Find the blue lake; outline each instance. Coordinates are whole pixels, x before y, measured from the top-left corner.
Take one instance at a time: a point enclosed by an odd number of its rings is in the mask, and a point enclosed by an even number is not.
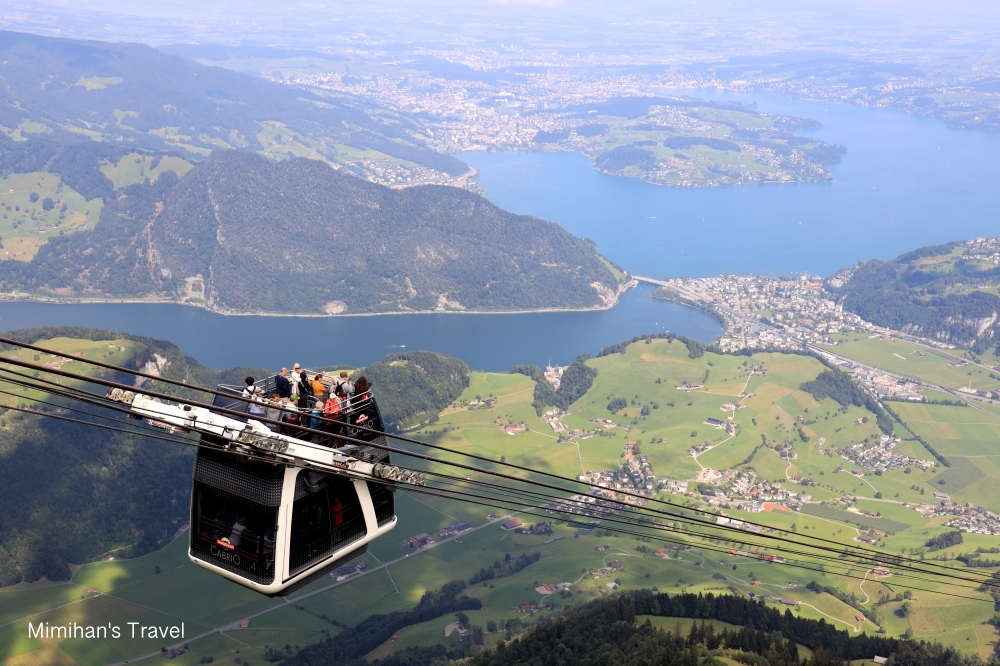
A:
[[[596,172],[587,158],[573,153],[545,152],[507,153],[463,152],[459,157],[482,171],[480,182],[493,202],[510,210],[557,222],[573,233],[594,239],[603,253],[632,273],[649,277],[708,276],[731,272],[775,275],[807,272],[822,275],[873,257],[887,259],[920,246],[981,235],[1000,236],[997,190],[1000,174],[1000,132],[949,129],[940,122],[897,112],[761,95],[741,96],[704,91],[682,91],[692,97],[753,101],[761,111],[817,119],[825,126],[808,134],[848,147],[840,163],[829,166],[834,183],[772,184],[745,187],[690,189],[668,188]]]
[[[426,349],[462,358],[474,369],[505,371],[518,364],[570,363],[581,352],[596,354],[600,348],[638,335],[668,330],[702,340],[713,339],[719,332],[717,321],[699,311],[651,298],[652,288],[645,286],[626,292],[620,304],[611,310],[586,312],[553,312],[503,315],[441,314],[303,318],[299,317],[225,316],[188,306],[155,304],[84,304],[0,303],[0,330],[59,325],[87,326],[163,339],[176,343],[184,352],[213,367],[262,366],[277,369],[299,362],[306,366],[343,364],[366,365],[396,351]]]
[[[757,95],[745,97],[698,91],[686,95],[754,101],[762,111],[813,118],[825,124],[812,134],[849,148],[841,163],[830,166],[834,183],[699,189],[672,189],[598,173],[584,157],[568,153],[464,153],[459,156],[482,171],[480,182],[491,200],[504,208],[558,222],[573,233],[594,239],[603,253],[633,273],[653,277],[718,275],[725,272],[779,275],[805,272],[822,275],[871,257],[890,258],[918,246],[980,235],[1000,236],[995,186],[1000,180],[1000,133],[951,129],[938,122],[895,112]],[[518,363],[570,362],[576,355],[644,333],[669,330],[707,341],[719,332],[716,322],[701,312],[650,299],[651,288],[631,290],[612,311],[505,315],[406,315],[335,318],[225,317],[185,306],[132,304],[64,305],[0,302],[0,330],[49,325],[79,325],[131,332],[174,341],[187,353],[212,366],[259,365],[275,368],[297,362],[309,365],[366,364],[403,349],[428,349],[460,357],[476,369],[505,370]]]

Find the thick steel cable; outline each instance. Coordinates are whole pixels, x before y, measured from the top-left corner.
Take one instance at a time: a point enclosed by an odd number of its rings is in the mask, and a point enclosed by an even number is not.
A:
[[[249,403],[251,399],[171,379],[78,356],[62,354],[52,350],[0,336],[0,342],[50,354],[54,354],[70,359],[104,368],[126,373],[156,381],[160,381],[180,387]],[[397,440],[448,452],[472,459],[490,463],[581,485],[590,485],[578,480],[531,468],[453,449],[411,438],[379,432],[363,426],[354,425],[353,428],[366,432],[380,434]],[[839,545],[835,540],[809,535],[801,535],[808,539]],[[924,565],[926,561],[895,555],[891,557],[897,561],[906,560]],[[653,498],[653,502],[678,508],[682,506],[671,502]],[[872,553],[875,556],[886,556],[876,550],[860,546],[858,550]],[[770,529],[770,526],[743,519],[744,523]],[[621,494],[642,498],[639,494],[621,490]],[[704,515],[715,516],[712,512],[699,509],[693,509]],[[929,562],[931,566],[954,570],[954,568]],[[318,417],[325,422],[330,422],[330,418]],[[177,400],[176,396],[169,399]]]
[[[101,424],[49,414],[42,412],[16,407],[13,410],[80,424],[120,432],[137,436],[147,436],[152,438],[170,442],[186,444],[186,442],[177,439],[144,433],[126,429],[112,427],[105,424]],[[483,503],[458,497],[457,495],[463,495],[479,499],[484,499],[494,503],[499,502],[511,503],[514,501],[500,497],[488,497],[480,496],[468,493],[463,493],[442,489],[438,489],[448,495],[444,495],[429,493],[425,493],[445,499],[449,499],[453,501],[469,501],[476,504],[483,504]],[[646,538],[656,538],[663,542],[692,547],[687,541],[676,541],[657,535],[651,536],[647,533],[643,533],[626,530],[619,528],[611,528],[605,527],[604,529]],[[669,531],[669,528],[652,524],[646,525],[606,518],[605,520],[623,523],[637,527],[643,528],[656,531],[665,530]],[[923,591],[969,599],[980,600],[970,597],[921,588],[912,588],[919,591]],[[711,546],[699,545],[696,548],[722,553],[726,551]],[[711,538],[711,535],[690,531],[687,533],[704,538]],[[543,508],[523,502],[516,502],[522,509],[525,505],[531,508]],[[811,569],[803,564],[799,565],[792,564],[793,567],[804,568],[813,571],[819,571],[816,569]],[[860,578],[846,573],[836,573],[833,575],[840,575],[852,578]],[[204,448],[215,448],[213,447],[206,447],[200,443],[187,444]],[[739,543],[750,543],[754,545],[749,539],[740,539]],[[568,512],[563,512],[569,515],[578,515],[582,517],[590,517],[583,514],[575,514]],[[410,487],[406,485],[406,489],[415,492],[423,492]],[[533,514],[529,512],[519,511],[528,515],[540,515],[545,518],[544,514]],[[464,483],[468,483],[469,479],[458,479]],[[837,564],[842,565],[851,563],[834,562]],[[271,460],[263,457],[258,457],[258,459],[267,460]],[[813,554],[808,554],[807,557],[817,557]],[[250,458],[253,456],[246,456]]]
[[[726,552],[714,547],[699,545],[693,545],[682,542],[673,542],[662,537],[652,537],[648,534],[635,532],[618,528],[605,528],[610,531],[652,539],[656,538],[667,542],[685,546],[691,549],[703,549],[722,553]],[[907,586],[908,589],[986,603],[994,603],[992,599],[962,595],[930,589]],[[433,492],[425,488],[407,487],[406,491],[419,494],[447,499],[451,499],[450,495]],[[496,508],[496,505],[491,498],[482,498],[487,501],[479,501],[472,499],[461,500],[469,503]],[[824,572],[809,567],[804,564],[793,564],[786,561],[786,563],[773,563],[785,566],[789,566],[819,573]],[[523,511],[516,508],[502,507],[521,514],[539,517],[548,517],[544,514],[536,513],[530,511]],[[865,577],[847,574],[834,574],[858,580],[866,580]],[[753,558],[742,558],[767,564],[767,561]]]
[[[532,507],[548,511],[590,519],[600,518],[602,522],[610,522],[630,525],[655,531],[676,532],[706,539],[719,539],[718,535],[689,529],[674,529],[659,523],[646,523],[628,520],[620,520],[611,516],[597,516],[581,513],[574,513],[572,509],[550,509],[543,505],[526,504]],[[856,566],[869,567],[881,562],[858,557],[851,553],[840,553],[836,558],[829,555],[786,549],[782,549],[781,553],[788,553],[801,557],[826,562],[839,567],[846,567],[848,571]],[[939,574],[903,567],[895,567],[898,577],[929,583],[938,583],[941,581],[901,572],[915,572],[935,576]],[[483,499],[489,498],[496,501],[519,502],[523,501],[494,495],[484,496],[433,486],[428,486],[440,490]],[[752,538],[759,535],[753,533],[745,533],[747,538],[740,539],[736,542],[759,548],[767,548],[764,544],[755,543]],[[966,585],[952,584],[963,589],[977,590],[980,585]],[[507,494],[523,495],[531,492],[511,489]],[[837,552],[832,549],[820,549],[823,554]],[[966,582],[976,583],[978,581],[968,580]],[[460,478],[459,481],[469,482]],[[724,540],[728,542],[733,542],[729,539]],[[853,561],[846,558],[855,558]]]
[[[538,483],[518,477],[512,477],[499,473],[486,470],[481,470],[449,461],[442,461],[419,455],[403,450],[396,450],[404,454],[437,462],[444,464],[476,470],[497,476],[505,477],[511,480],[526,483]],[[746,533],[744,531],[730,525],[719,526],[712,522],[707,522],[696,518],[692,518],[682,514],[679,516],[660,511],[655,512],[676,518],[681,519],[698,524],[704,524],[714,529],[724,528],[727,531],[732,531],[741,535]],[[778,538],[780,540],[799,545],[838,553],[844,556],[855,557],[861,558],[857,553],[846,549],[840,550],[833,550],[799,542],[791,539],[786,539]],[[943,575],[934,572],[912,567],[908,567],[909,570],[932,575]],[[987,583],[987,580],[979,581],[973,580],[960,576],[949,575],[948,577],[954,578],[968,582],[976,582]],[[893,565],[898,567],[901,563],[898,557],[890,555],[888,558],[884,557],[880,559],[889,559],[893,560]],[[550,484],[541,484],[545,486],[556,489],[562,492],[573,492],[568,489],[554,486]],[[126,413],[130,413],[130,411],[119,406],[114,407],[110,404],[104,406],[122,411]],[[765,538],[775,538],[770,535],[763,535],[759,534],[756,536],[761,536]],[[94,379],[87,376],[77,377],[87,380]],[[34,365],[26,362],[19,363],[29,366]],[[97,383],[104,383],[117,384],[113,382],[104,382],[103,380]],[[76,373],[61,373],[65,375],[73,375]],[[953,571],[956,569],[949,567],[943,567]],[[166,396],[170,399],[175,399],[171,396]],[[51,382],[59,386],[63,386],[57,383]],[[83,392],[89,395],[93,395],[84,391]],[[311,430],[304,427],[303,430]],[[740,539],[741,543],[746,540]],[[699,513],[706,513],[703,510]],[[25,377],[22,373],[18,373]],[[771,530],[770,526],[766,526]]]
[[[351,443],[377,448],[442,464],[487,474],[514,481],[534,484],[566,492],[572,492],[568,489],[538,481],[529,480],[503,473],[419,454],[406,450],[348,437],[301,426],[296,426],[299,431],[319,434]],[[12,364],[77,380],[132,391],[136,388],[116,382],[61,370],[56,370],[18,359],[12,359],[8,357],[0,360]],[[557,475],[510,463],[506,463],[440,446],[384,433],[377,433],[391,438],[414,443],[465,456],[511,467],[535,474],[539,474],[581,485],[589,485],[574,479]],[[883,553],[872,549],[861,547],[852,550],[856,552],[867,552],[872,554],[872,558],[891,559],[897,567],[904,561],[917,564],[942,568],[953,572],[958,569],[936,563]],[[234,399],[232,395],[206,389],[170,379],[170,383],[197,391],[202,391],[222,395]],[[98,362],[93,364],[127,373],[136,374],[158,380],[162,378]],[[847,552],[843,544],[834,540],[800,534],[810,540],[833,544],[841,549],[836,552]],[[685,520],[734,531],[743,532],[737,528],[727,525],[718,526],[713,522],[690,518],[685,516]],[[220,413],[246,418],[242,412],[209,405],[204,405],[208,408]],[[808,545],[801,541],[768,534],[760,537],[800,545]],[[172,401],[182,400],[175,396],[147,390],[142,392],[148,395]],[[939,574],[914,567],[915,571],[973,582],[971,579],[951,574]],[[656,503],[679,508],[687,508],[664,500],[652,499]],[[742,520],[746,524],[772,529],[770,526],[747,520]],[[625,491],[619,491],[621,494],[649,500],[643,496]],[[659,514],[674,518],[682,517],[665,511],[655,511]],[[256,418],[260,422],[280,425],[279,422],[263,418]],[[715,517],[713,513],[700,509],[690,509],[701,514]],[[52,354],[52,350],[26,345],[22,345]],[[67,358],[73,358],[85,363],[92,363],[89,359],[63,356]],[[7,342],[17,345],[21,344],[0,337],[0,342]],[[373,433],[370,429],[359,428]]]

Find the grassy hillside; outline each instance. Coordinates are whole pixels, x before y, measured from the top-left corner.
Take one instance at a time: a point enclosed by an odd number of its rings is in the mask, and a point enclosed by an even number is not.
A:
[[[451,174],[464,173],[468,167],[454,158],[425,148],[421,139],[422,128],[414,122],[347,94],[321,97],[309,91],[172,56],[141,44],[76,41],[0,30],[0,71],[6,84],[0,94],[0,125],[6,134],[19,138],[45,133],[63,139],[93,139],[144,150],[174,150],[199,158],[220,147],[256,150],[273,149],[277,141],[258,136],[266,126],[284,128],[281,139],[309,144],[312,153],[332,161],[352,162],[350,151],[372,151],[388,163],[401,162]]]
[[[957,242],[920,248],[886,262],[875,259],[848,270],[838,272],[827,281],[827,286],[843,304],[845,308],[876,324],[926,337],[948,341],[981,352],[999,343],[1000,298],[997,289],[1000,284],[1000,270],[992,259],[992,240],[979,245],[975,241]]]
[[[148,552],[168,542],[187,515],[193,452],[182,446],[6,410],[7,406],[52,412],[65,402],[42,392],[0,383],[0,484],[0,502],[7,508],[0,512],[0,587],[41,578],[64,580],[70,576],[70,566],[105,556],[124,558]],[[40,364],[59,362],[61,352],[136,369],[153,362],[162,376],[209,387],[222,383],[240,384],[247,373],[260,377],[269,372],[262,368],[233,368],[223,372],[202,365],[169,342],[93,329],[57,327],[14,331],[5,336],[54,350],[53,354],[0,346],[0,360],[13,357]],[[468,385],[468,368],[461,361],[429,352],[411,352],[392,356],[362,370],[374,383],[384,417],[391,427],[436,413],[437,406],[450,403]],[[75,361],[60,364],[64,370],[93,376],[96,368]],[[178,389],[154,381],[152,389],[177,394]],[[100,423],[98,418],[64,411],[67,416]],[[188,397],[204,401],[205,394],[182,391]],[[124,373],[116,380],[131,384],[132,377]],[[87,411],[105,413],[101,410],[83,406]]]
[[[362,180],[311,159],[277,162],[244,152],[220,151],[185,174],[183,164],[164,156],[146,177],[158,176],[155,181],[130,186],[104,204],[95,229],[49,239],[31,262],[0,262],[0,281],[8,287],[66,295],[151,296],[208,304],[222,311],[328,312],[403,312],[417,310],[499,310],[597,307],[613,300],[619,282],[590,241],[573,236],[555,224],[501,210],[481,196],[454,188],[427,186],[396,190]],[[96,174],[110,185],[106,172],[123,181],[138,158],[124,155]]]

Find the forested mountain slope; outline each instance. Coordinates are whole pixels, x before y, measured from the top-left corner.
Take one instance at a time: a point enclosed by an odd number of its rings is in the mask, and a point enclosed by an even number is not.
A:
[[[392,430],[403,430],[418,423],[431,423],[436,421],[438,412],[454,402],[470,384],[470,367],[459,359],[428,351],[413,351],[392,354],[360,371],[372,383],[386,427]]]
[[[718,666],[737,663],[764,666],[846,666],[852,663],[868,663],[876,656],[887,658],[889,664],[932,666],[959,666],[985,663],[975,655],[967,662],[959,650],[936,643],[862,634],[853,636],[825,620],[808,619],[735,594],[658,593],[655,589],[623,592],[565,609],[560,614],[537,619],[522,631],[508,633],[492,648],[479,647],[472,639],[449,651],[444,645],[406,647],[372,663],[378,666],[441,666],[458,663],[474,666],[517,666],[529,664],[576,664],[582,666],[647,666]],[[438,592],[428,592],[412,612],[369,617],[364,624],[365,637],[390,635],[409,618],[416,620],[454,612],[447,604],[478,600],[455,596],[465,585],[455,580]],[[307,647],[281,663],[287,666],[323,666],[335,663],[362,666],[369,662],[359,656],[368,648],[351,629],[338,636]],[[654,626],[649,617],[695,618],[685,636],[678,621],[675,629]],[[808,657],[800,656],[800,644],[812,651]],[[714,622],[736,625],[739,629],[717,627]]]
[[[454,158],[425,148],[419,124],[348,94],[321,98],[312,92],[176,57],[141,44],[68,40],[0,30],[0,74],[5,84],[0,90],[0,127],[21,136],[50,132],[57,137],[75,136],[102,140],[133,149],[175,149],[198,156],[220,147],[259,149],[294,140],[337,162],[346,160],[344,150],[374,151],[445,173],[464,173],[468,167]],[[277,128],[286,128],[287,139],[273,135]]]
[[[395,190],[357,178],[315,160],[297,159],[277,162],[243,151],[218,151],[179,180],[173,172],[164,173],[156,182],[130,186],[106,202],[96,229],[51,238],[31,262],[0,262],[0,280],[7,288],[128,296],[195,297],[222,311],[327,312],[375,312],[443,310],[498,310],[595,307],[612,302],[619,282],[590,241],[574,237],[556,224],[503,211],[481,196],[451,187],[425,186]]]
[[[995,240],[963,241],[916,249],[887,262],[875,259],[847,270],[840,271],[826,281],[826,286],[843,304],[844,308],[875,324],[972,348],[981,351],[1000,342],[1000,297],[996,294],[1000,280],[1000,269],[994,261]]]
[[[185,446],[5,409],[19,404],[33,410],[51,411],[56,408],[36,399],[67,405],[61,399],[34,393],[19,393],[7,383],[0,390],[16,393],[0,395],[0,544],[0,587],[36,579],[65,580],[70,576],[69,564],[82,564],[113,551],[116,557],[133,557],[156,549],[171,537],[188,516],[193,450]],[[93,359],[95,351],[132,343],[125,359],[103,358],[107,362],[149,372],[151,361],[161,376],[213,389],[219,383],[241,385],[246,374],[259,378],[273,373],[273,369],[238,367],[220,371],[203,365],[167,341],[82,327],[50,327],[6,332],[3,337]],[[415,351],[395,354],[356,372],[370,379],[388,429],[432,416],[456,399],[469,384],[469,368],[463,361],[431,352]],[[206,394],[154,381],[146,388],[204,402]],[[87,405],[73,404],[69,406],[122,419],[121,415]],[[135,376],[122,372],[105,375],[117,382],[132,384]],[[76,412],[63,415],[96,423],[107,422]],[[0,356],[18,352],[16,346],[0,345]],[[50,357],[40,356],[38,362],[47,362]]]
[[[0,476],[0,573],[0,587],[45,576],[52,580],[68,579],[70,563],[83,563],[112,550],[121,558],[153,551],[170,538],[187,517],[193,452],[190,448],[73,423],[0,409]],[[3,336],[45,347],[52,338],[92,341],[127,340],[137,343],[135,352],[123,363],[137,370],[158,356],[164,359],[161,375],[210,387],[222,382],[233,383],[255,369],[235,368],[226,372],[211,369],[184,355],[173,343],[138,336],[78,327],[51,327],[10,332]],[[25,396],[14,400],[33,409],[52,409]],[[101,423],[100,419],[75,413],[66,416]],[[132,384],[132,376],[123,373],[114,380]],[[12,405],[10,396],[0,396],[0,405]],[[156,385],[156,389],[177,392],[166,385]],[[12,347],[2,345],[0,353],[13,351]],[[84,406],[89,411],[102,411]]]

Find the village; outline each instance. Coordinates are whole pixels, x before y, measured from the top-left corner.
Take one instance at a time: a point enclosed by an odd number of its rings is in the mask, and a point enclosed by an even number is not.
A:
[[[874,337],[896,337],[943,349],[953,349],[954,345],[918,337],[875,325],[844,309],[842,304],[833,300],[819,276],[801,276],[797,279],[726,275],[712,278],[676,278],[664,281],[649,280],[663,287],[657,293],[667,299],[709,308],[722,319],[724,329],[718,343],[726,352],[747,349],[801,349],[811,343],[836,344],[828,334],[843,332],[862,332]],[[837,288],[851,278],[851,272],[845,269],[828,280],[831,287]],[[892,389],[905,394],[908,387]]]
[[[879,436],[878,443],[856,442],[847,447],[836,449],[836,453],[846,460],[875,473],[881,473],[912,466],[925,470],[935,467],[935,462],[896,453],[892,450],[902,439],[898,436],[883,435]]]
[[[775,508],[795,508],[812,499],[810,495],[788,490],[778,483],[769,481],[758,475],[752,467],[745,467],[740,470],[731,469],[721,472],[706,468],[697,477],[697,482],[718,486],[701,495],[706,504],[730,509],[734,508],[751,513],[758,513]],[[721,515],[715,522],[722,524],[732,523],[742,527],[741,521],[730,521]],[[719,522],[725,518],[725,523]]]
[[[973,506],[971,502],[963,504],[952,501],[948,495],[940,492],[934,492],[933,497],[938,502],[931,504],[924,503],[914,504],[904,503],[903,506],[915,510],[925,518],[944,517],[951,517],[943,524],[963,532],[996,536],[1000,535],[1000,516],[990,511],[984,506]]]
[[[712,278],[676,278],[662,283],[668,295],[670,291],[681,299],[709,306],[723,318],[723,334],[719,342],[722,348],[731,351],[746,348],[755,349],[798,349],[806,342],[831,342],[826,334],[842,331],[866,330],[872,326],[858,316],[843,310],[843,306],[826,297],[821,278],[804,276],[797,279],[726,275]]]

